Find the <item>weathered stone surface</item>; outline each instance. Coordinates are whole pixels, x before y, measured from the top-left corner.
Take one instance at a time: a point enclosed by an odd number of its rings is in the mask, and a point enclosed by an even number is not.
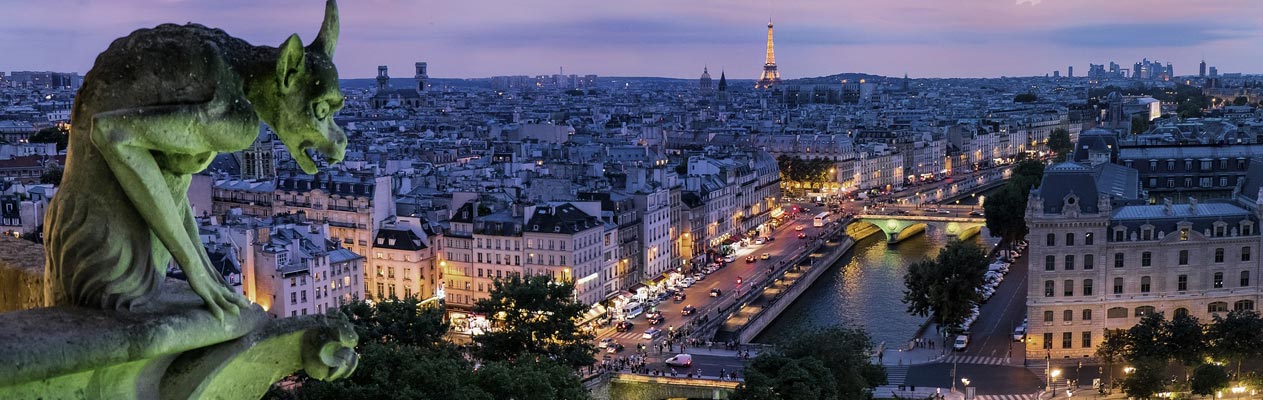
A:
[[[0,236],[0,312],[6,312],[43,306],[44,258],[44,251],[43,247],[32,242],[7,236]]]

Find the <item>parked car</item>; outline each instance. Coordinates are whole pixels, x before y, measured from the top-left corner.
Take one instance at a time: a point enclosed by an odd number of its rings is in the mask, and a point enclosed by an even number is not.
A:
[[[735,261],[736,257],[732,255],[727,255],[729,256],[725,256],[723,260],[727,263],[731,263]]]
[[[764,238],[760,237],[760,238],[755,239],[754,244],[759,245],[761,245],[765,243],[766,242]]]
[[[666,366],[676,367],[687,368],[691,367],[692,361],[692,356],[688,354],[679,354],[669,358],[665,362]]]
[[[691,305],[687,305],[682,309],[681,313],[682,315],[687,316],[692,314],[696,311],[696,307],[695,307]]]
[[[685,300],[686,296],[684,292],[679,292],[674,295],[674,301],[677,302],[681,302]]]
[[[969,337],[966,335],[958,335],[955,339],[953,346],[954,351],[963,351],[967,348],[969,341]]]
[[[1027,328],[1025,324],[1021,325],[1014,329],[1013,336],[1013,340],[1018,342],[1024,341],[1026,334]]]
[[[763,253],[760,255],[760,259],[764,260],[768,260],[770,258],[770,254],[768,253]]]
[[[680,282],[679,285],[685,288],[687,288],[691,286],[691,285],[696,282],[691,282],[687,280],[684,280]]]
[[[642,335],[642,339],[651,340],[661,335],[661,330],[655,327],[651,327],[645,331]]]
[[[974,210],[976,211],[972,211],[968,214],[971,216],[978,217],[983,217],[985,216],[983,212],[982,211]]]
[[[775,240],[775,237],[773,236],[769,236],[765,238],[766,243],[767,242],[771,242]]]
[[[717,289],[711,289],[709,293],[710,297],[718,297],[722,295],[722,291],[720,289],[716,288]]]

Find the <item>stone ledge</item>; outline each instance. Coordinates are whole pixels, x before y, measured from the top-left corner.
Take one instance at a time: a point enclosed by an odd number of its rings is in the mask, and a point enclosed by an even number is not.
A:
[[[6,312],[43,306],[43,290],[45,255],[43,246],[32,242],[7,236],[0,236],[0,312]]]

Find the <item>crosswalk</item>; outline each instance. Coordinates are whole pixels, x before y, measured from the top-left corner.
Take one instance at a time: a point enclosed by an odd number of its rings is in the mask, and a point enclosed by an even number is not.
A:
[[[952,355],[941,360],[940,362],[945,363],[971,364],[986,365],[1008,365],[1011,359],[1004,357],[970,356],[962,355]]]
[[[999,395],[979,395],[974,397],[975,400],[1033,400],[1037,399],[1037,394],[1001,394]]]
[[[909,368],[906,364],[899,366],[886,366],[887,380],[887,385],[902,385],[905,383]]]
[[[613,338],[621,343],[625,341],[629,342],[642,340],[643,330],[631,330],[623,332],[615,332],[608,336]]]

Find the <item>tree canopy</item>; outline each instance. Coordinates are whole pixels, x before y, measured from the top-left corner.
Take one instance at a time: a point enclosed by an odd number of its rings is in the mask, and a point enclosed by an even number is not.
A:
[[[778,342],[773,350],[759,354],[745,369],[745,382],[738,386],[734,399],[758,400],[789,399],[847,399],[864,398],[869,389],[887,383],[884,367],[872,363],[868,353],[872,347],[872,339],[863,330],[838,326],[833,326],[799,332]]]
[[[1069,132],[1064,129],[1059,128],[1052,131],[1048,140],[1048,148],[1057,155],[1057,161],[1064,161],[1068,159],[1073,149],[1073,144],[1070,139]]]
[[[68,144],[69,136],[69,131],[63,127],[57,126],[40,129],[36,134],[32,135],[27,140],[32,143],[56,143],[57,150],[60,151],[65,150]]]
[[[777,158],[779,169],[784,180],[799,182],[826,182],[831,181],[831,177],[829,173],[830,169],[834,167],[833,161],[825,158],[817,158],[807,159],[783,154]]]
[[[508,278],[497,280],[488,298],[476,301],[473,311],[487,316],[492,325],[489,332],[474,337],[475,347],[471,350],[477,358],[490,361],[510,361],[525,353],[543,356],[573,367],[591,365],[594,361],[595,348],[592,342],[593,338],[591,334],[576,328],[580,318],[588,308],[573,300],[574,287],[571,283],[553,281],[549,276],[537,275],[524,279],[515,275]]]
[[[1032,159],[1025,159],[1020,161],[1014,166],[1011,177],[1002,189],[994,195],[987,198],[983,205],[985,213],[986,225],[991,235],[1012,240],[1023,238],[1027,232],[1025,221],[1025,215],[1029,193],[1032,188],[1038,186],[1042,180],[1044,165],[1041,161]]]
[[[926,260],[912,264],[905,278],[905,289],[902,301],[907,305],[907,312],[919,316],[931,315],[934,322],[944,327],[959,328],[970,315],[974,306],[981,304],[983,297],[978,291],[985,282],[985,275],[988,267],[986,257],[982,249],[975,244],[954,239],[944,249],[939,252],[935,260]]]

